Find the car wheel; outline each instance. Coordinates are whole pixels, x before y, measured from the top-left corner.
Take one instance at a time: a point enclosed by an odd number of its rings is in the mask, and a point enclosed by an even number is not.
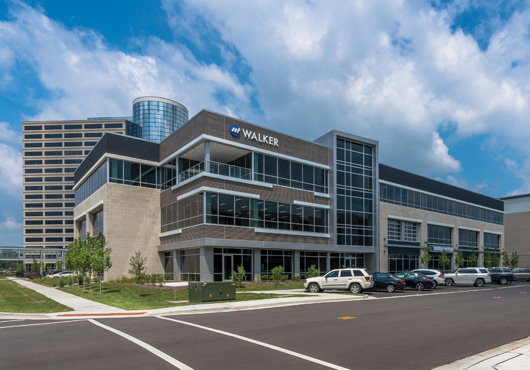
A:
[[[508,283],[508,279],[505,277],[501,277],[499,280],[499,284],[504,285],[506,285]]]
[[[482,279],[478,279],[476,280],[474,285],[478,287],[483,287],[485,285],[485,281]]]
[[[394,285],[392,284],[388,284],[386,287],[386,291],[389,293],[391,293],[395,292],[396,289]]]
[[[454,285],[454,280],[450,278],[446,279],[445,282],[446,286],[450,286]]]
[[[361,293],[362,289],[360,285],[356,283],[354,283],[350,285],[349,290],[351,293],[356,294]]]
[[[318,284],[316,283],[311,283],[308,288],[309,292],[313,293],[317,293],[320,292],[320,288]]]
[[[433,281],[433,289],[436,289],[438,285],[439,284],[435,281]]]
[[[424,290],[424,284],[420,282],[419,282],[415,284],[415,288],[417,291],[421,291]]]

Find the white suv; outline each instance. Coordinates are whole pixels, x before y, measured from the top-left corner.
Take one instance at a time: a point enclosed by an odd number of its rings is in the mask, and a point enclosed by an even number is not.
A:
[[[364,269],[349,268],[345,269],[339,269],[333,270],[321,277],[314,277],[306,279],[304,286],[307,291],[314,293],[329,289],[335,289],[348,290],[353,294],[361,293],[363,289],[368,289],[373,287],[374,283],[372,276]]]
[[[435,290],[438,285],[445,285],[445,280],[443,272],[439,271],[440,270],[428,269],[417,269],[412,271],[412,272],[416,272],[421,273],[429,278],[433,279],[435,283],[433,290],[434,288]]]
[[[487,283],[491,283],[492,281],[487,269],[483,268],[461,268],[452,273],[445,273],[445,282],[446,286],[450,286],[456,284],[472,284],[476,286],[481,287]]]

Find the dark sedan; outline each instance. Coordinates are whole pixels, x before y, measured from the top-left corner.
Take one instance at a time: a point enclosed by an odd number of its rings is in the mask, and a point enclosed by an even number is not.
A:
[[[405,283],[403,279],[400,279],[390,273],[374,273],[372,275],[374,283],[374,287],[371,289],[378,290],[384,290],[390,293],[395,292],[395,290],[401,290],[405,288]]]
[[[426,289],[433,289],[435,285],[434,284],[434,280],[420,273],[414,272],[399,272],[394,274],[397,278],[404,279],[406,286],[419,291]]]

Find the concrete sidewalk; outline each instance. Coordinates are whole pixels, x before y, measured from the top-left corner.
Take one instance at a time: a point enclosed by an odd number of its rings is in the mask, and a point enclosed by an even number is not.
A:
[[[433,370],[526,370],[530,369],[530,337],[527,338],[475,355],[435,369]]]
[[[123,313],[128,311],[89,300],[64,292],[58,289],[34,283],[28,280],[9,277],[8,279],[17,283],[25,287],[33,290],[49,298],[70,308],[77,313]],[[57,313],[52,315],[58,315]]]

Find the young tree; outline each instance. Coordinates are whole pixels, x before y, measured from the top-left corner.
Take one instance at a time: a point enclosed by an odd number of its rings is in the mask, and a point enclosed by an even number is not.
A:
[[[517,267],[518,266],[519,258],[518,253],[515,251],[511,253],[510,267],[513,269]]]
[[[484,253],[484,267],[486,267],[487,268],[492,266],[492,258],[491,253],[489,249],[486,249]]]
[[[500,265],[499,251],[497,248],[493,251],[492,255],[491,260],[492,267],[496,267]]]
[[[476,267],[477,265],[478,256],[476,251],[475,248],[476,247],[473,247],[471,253],[469,257],[469,263],[470,267]]]
[[[420,258],[421,261],[424,267],[425,268],[429,268],[429,264],[432,259],[432,255],[430,253],[430,244],[428,243],[427,242],[425,246],[422,250],[422,254]]]
[[[94,248],[92,254],[92,266],[94,270],[98,275],[99,279],[100,295],[102,292],[102,277],[105,271],[106,271],[112,267],[111,257],[110,256],[112,251],[110,248],[106,248],[106,240],[104,235],[100,231],[98,236],[93,239],[93,244]]]
[[[241,287],[243,286],[243,282],[246,281],[246,272],[243,266],[237,266],[237,271],[233,271],[232,274],[232,279],[237,285],[237,287]]]
[[[284,270],[283,266],[275,266],[271,271],[271,275],[272,279],[275,283],[275,285],[279,285],[284,275]]]
[[[32,273],[40,273],[40,265],[36,258],[33,258],[32,263]]]
[[[458,250],[457,250],[455,258],[455,264],[456,264],[458,268],[460,268],[464,267],[465,261],[464,256],[463,258],[463,253],[460,249]]]
[[[448,256],[448,252],[445,248],[441,253],[439,261],[443,271],[447,271],[448,267],[449,267],[451,262],[449,257]]]
[[[81,246],[82,242],[80,236],[73,241],[73,242],[69,244],[68,251],[65,255],[64,259],[65,267],[69,270],[74,271],[76,276],[78,277],[78,288],[79,286],[79,272],[81,271],[80,264],[80,256]],[[72,275],[72,285],[74,285],[74,278]]]
[[[140,284],[141,280],[145,274],[146,269],[147,257],[142,257],[142,253],[138,250],[136,250],[134,255],[130,257],[129,264],[131,268],[128,272],[133,275],[134,275],[135,279],[138,284],[138,295],[140,295]]]
[[[502,262],[500,264],[501,266],[508,267],[510,264],[510,259],[508,254],[506,250],[505,249],[502,253]]]

